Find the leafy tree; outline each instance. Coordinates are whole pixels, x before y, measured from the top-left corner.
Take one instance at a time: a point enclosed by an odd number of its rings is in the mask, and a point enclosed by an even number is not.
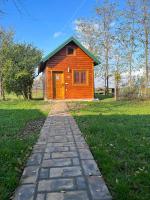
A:
[[[5,73],[6,69],[11,66],[12,63],[10,55],[11,54],[11,50],[13,43],[13,32],[10,30],[7,31],[2,28],[0,28],[0,88],[1,96],[4,100],[5,98],[4,81]]]
[[[22,44],[14,44],[13,47],[13,51],[11,51],[11,59],[12,63],[11,64],[5,71],[5,86],[7,91],[16,93],[16,95],[24,95],[22,96],[26,99],[31,99],[32,95],[31,90],[32,92],[32,86],[35,75],[35,71],[36,65],[40,60],[42,55],[40,50],[37,49],[37,48],[30,44],[24,44],[26,43]]]

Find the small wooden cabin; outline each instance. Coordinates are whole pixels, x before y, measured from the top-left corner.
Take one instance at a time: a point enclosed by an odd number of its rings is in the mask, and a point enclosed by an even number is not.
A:
[[[75,38],[71,37],[65,42],[52,52],[42,59],[39,66],[39,73],[43,71],[44,94],[45,99],[94,99],[94,66],[100,63],[99,62],[96,57],[85,48]]]

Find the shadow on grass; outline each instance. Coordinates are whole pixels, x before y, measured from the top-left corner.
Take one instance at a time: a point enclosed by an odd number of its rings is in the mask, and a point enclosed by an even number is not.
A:
[[[120,114],[116,115],[85,115],[73,114],[86,140],[89,145],[94,157],[97,162],[107,184],[115,200],[150,200],[150,186],[149,182],[150,178],[150,167],[149,163],[150,159],[150,123],[150,115],[124,115]]]
[[[23,167],[34,143],[35,143],[38,137],[40,130],[33,131],[26,135],[22,135],[22,131],[23,131],[27,123],[30,121],[38,119],[45,117],[45,115],[37,109],[15,109],[13,108],[17,105],[15,101],[9,106],[8,101],[7,103],[3,102],[3,108],[8,106],[13,109],[11,109],[5,108],[7,109],[0,109],[0,199],[4,200],[8,200],[13,192],[17,186],[18,185],[21,173],[22,173]]]
[[[31,102],[33,100],[37,101],[40,100],[44,100],[44,98],[43,97],[35,98],[37,97],[33,98],[32,97]]]

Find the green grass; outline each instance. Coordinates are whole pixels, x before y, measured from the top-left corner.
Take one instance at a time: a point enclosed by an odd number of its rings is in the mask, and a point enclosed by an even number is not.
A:
[[[105,180],[112,195],[115,200],[150,200],[150,101],[140,102],[132,102],[124,101],[116,102],[111,99],[106,99],[99,102],[82,102],[71,105],[73,109],[72,112],[78,124],[86,139],[97,162]]]
[[[33,145],[37,139],[39,131],[27,135],[23,135],[22,132],[27,123],[27,122],[45,117],[50,108],[49,104],[43,101],[30,101],[18,100],[14,99],[12,100],[4,101],[0,101],[0,200],[8,200],[15,188],[17,187],[23,167],[28,156],[31,150]]]

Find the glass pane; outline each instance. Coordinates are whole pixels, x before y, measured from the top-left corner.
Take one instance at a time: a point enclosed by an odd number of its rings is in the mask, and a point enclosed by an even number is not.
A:
[[[72,47],[68,47],[67,51],[68,49],[68,55],[72,55],[74,53],[74,49]]]
[[[79,83],[80,82],[79,79],[79,72],[78,71],[74,71],[74,83]]]
[[[86,81],[86,72],[84,71],[82,72],[81,73],[81,83],[84,83],[85,85]]]

